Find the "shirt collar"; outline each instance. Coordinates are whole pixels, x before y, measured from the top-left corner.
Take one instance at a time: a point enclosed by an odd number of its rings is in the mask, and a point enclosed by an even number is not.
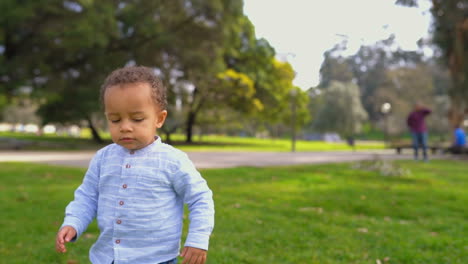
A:
[[[157,136],[155,136],[155,141],[143,148],[136,150],[130,150],[126,148],[119,145],[124,153],[127,154],[133,154],[131,155],[138,154],[145,154],[152,151],[154,149],[159,145],[162,144],[161,138]]]

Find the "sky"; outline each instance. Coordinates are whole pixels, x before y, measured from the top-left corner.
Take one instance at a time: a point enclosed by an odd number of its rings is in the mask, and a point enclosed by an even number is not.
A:
[[[257,0],[244,0],[244,12],[254,25],[257,38],[265,38],[275,49],[279,59],[286,60],[292,65],[296,74],[293,84],[305,90],[318,84],[320,66],[323,61],[324,52],[346,39],[348,43],[348,55],[355,54],[361,45],[371,45],[394,34],[398,45],[404,50],[414,50],[418,49],[416,42],[423,37],[427,37],[429,31],[431,15],[429,11],[431,1],[420,1],[420,8],[411,8],[394,5],[396,0]]]

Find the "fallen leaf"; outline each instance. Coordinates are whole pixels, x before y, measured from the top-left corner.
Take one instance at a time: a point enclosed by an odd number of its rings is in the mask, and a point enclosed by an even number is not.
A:
[[[322,214],[323,212],[323,208],[319,207],[305,207],[297,209],[302,212],[308,212],[313,211],[319,214]]]
[[[88,233],[86,233],[85,235],[84,233],[84,238],[89,239],[97,237],[96,236],[96,235]]]
[[[363,233],[368,233],[368,229],[366,228],[358,228],[358,230],[357,228],[358,232]]]

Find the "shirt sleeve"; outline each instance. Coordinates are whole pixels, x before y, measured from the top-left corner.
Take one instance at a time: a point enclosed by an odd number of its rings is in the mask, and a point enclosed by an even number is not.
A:
[[[432,110],[425,108],[427,109],[423,109],[422,111],[424,115],[428,115],[431,114]]]
[[[412,115],[411,113],[407,118],[407,126],[411,128],[412,126],[412,122],[413,124],[412,119],[413,121]]]
[[[185,242],[185,246],[193,247],[208,250],[209,242],[209,238],[214,227],[214,204],[212,196],[212,192],[209,188],[206,181],[202,177],[193,164],[189,159],[186,154],[183,154],[181,158],[180,167],[175,176],[174,186],[175,190],[183,199],[184,203],[188,205],[190,223],[187,237]]]
[[[71,241],[76,241],[87,228],[96,215],[98,198],[99,194],[98,192],[100,156],[98,152],[93,158],[90,163],[90,165],[85,175],[82,183],[76,190],[74,194],[74,199],[66,208],[64,221],[61,227],[70,226],[76,230],[77,234],[75,238]]]

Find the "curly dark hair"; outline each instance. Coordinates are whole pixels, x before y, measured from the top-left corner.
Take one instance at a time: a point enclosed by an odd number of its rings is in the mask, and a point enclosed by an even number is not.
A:
[[[114,70],[113,72],[108,75],[101,87],[100,94],[101,103],[104,105],[104,95],[106,91],[109,87],[114,86],[135,83],[149,83],[151,90],[152,98],[155,104],[162,110],[166,110],[167,107],[166,90],[160,78],[155,75],[154,70],[148,67],[142,66],[129,66]]]

